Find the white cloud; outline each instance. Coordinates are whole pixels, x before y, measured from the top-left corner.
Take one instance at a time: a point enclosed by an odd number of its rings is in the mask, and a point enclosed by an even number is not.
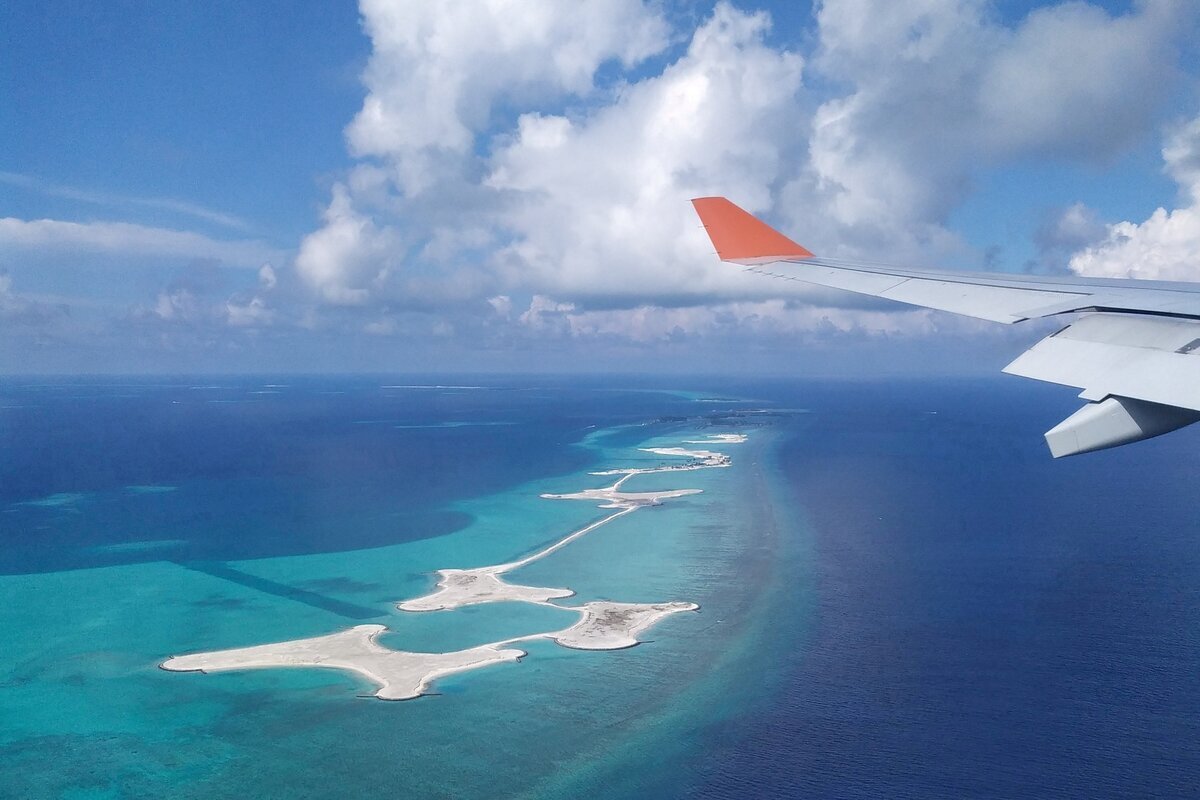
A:
[[[392,228],[377,226],[372,219],[354,209],[347,188],[340,184],[334,187],[334,197],[324,216],[325,226],[304,239],[294,263],[300,277],[326,301],[336,305],[354,305],[364,303],[369,297],[371,287],[379,284],[400,257],[400,238]]]
[[[498,316],[506,319],[511,316],[513,305],[511,297],[504,295],[497,295],[486,299],[489,305]]]
[[[486,184],[502,194],[501,219],[514,241],[499,254],[505,280],[537,291],[581,297],[596,296],[643,298],[673,294],[709,297],[715,290],[745,293],[748,282],[731,269],[715,269],[710,248],[687,201],[689,197],[724,192],[759,210],[771,207],[770,186],[789,170],[786,153],[793,152],[806,119],[798,100],[803,62],[798,55],[769,48],[763,41],[770,22],[764,13],[748,15],[720,3],[711,18],[696,31],[685,54],[661,74],[626,87],[612,104],[578,119],[532,113],[521,116],[516,131],[495,150]]]
[[[1070,261],[1070,269],[1077,274],[1101,277],[1123,277],[1170,280],[1200,280],[1200,116],[1171,134],[1162,151],[1167,171],[1180,186],[1187,205],[1170,211],[1160,207],[1146,220],[1140,223],[1124,221],[1108,226],[1106,235],[1102,241],[1075,254]]]
[[[0,251],[82,252],[215,260],[230,266],[256,267],[265,261],[281,260],[283,253],[259,241],[239,240],[218,240],[193,232],[152,227],[120,222],[74,222],[48,219],[26,220],[9,217],[0,219]]]
[[[251,231],[251,226],[246,221],[231,214],[215,210],[190,202],[169,198],[141,197],[100,192],[52,183],[29,175],[0,171],[0,183],[27,189],[41,194],[90,204],[106,206],[130,206],[163,210],[192,217],[244,232]]]
[[[62,323],[70,317],[70,311],[67,305],[59,301],[48,302],[44,299],[19,293],[14,288],[12,275],[0,269],[0,326],[7,334],[22,328],[43,332],[55,323]]]
[[[1114,18],[1098,7],[1077,1],[1034,10],[985,68],[980,91],[981,131],[991,149],[998,153],[1051,151],[1072,158],[1105,158],[1118,152],[1145,130],[1171,83],[1179,25],[1185,15],[1185,4],[1174,0],[1153,0],[1141,4],[1137,12]]]
[[[191,289],[177,286],[159,292],[156,297],[152,312],[158,319],[166,321],[187,322],[200,322],[209,315],[210,311],[208,304]]]
[[[1042,155],[1093,161],[1110,157],[1155,125],[1155,111],[1169,89],[1173,49],[1196,9],[1179,0],[1149,0],[1125,16],[1113,17],[1094,6],[1073,1],[1034,11],[1014,30],[994,22],[989,4],[978,0],[919,0],[899,4],[889,0],[829,0],[819,8],[820,69],[852,85],[851,93],[825,101],[816,112],[811,150],[816,187],[801,186],[793,198],[807,191],[824,203],[838,229],[838,238],[888,257],[945,245],[945,220],[970,189],[971,177],[980,165]]]
[[[278,283],[276,271],[270,263],[265,263],[259,269],[258,273],[260,284],[264,289],[269,290],[274,289]]]
[[[1075,250],[1092,243],[1103,235],[1104,227],[1097,218],[1095,211],[1078,202],[1069,206],[1039,228],[1035,235],[1035,242],[1041,250],[1061,250],[1066,249]]]
[[[851,335],[857,337],[912,336],[950,330],[956,333],[977,333],[991,326],[976,320],[938,315],[926,309],[884,310],[845,309],[779,299],[714,303],[679,307],[643,305],[632,308],[589,310],[536,294],[531,300],[529,308],[517,318],[521,325],[540,334],[579,339],[613,338],[645,343],[738,337],[793,337],[797,344],[805,342],[805,335]]]
[[[570,329],[568,315],[576,310],[576,306],[571,303],[560,303],[547,296],[536,294],[531,299],[528,309],[518,317],[519,323],[535,330],[545,330],[550,329],[566,332]]]
[[[258,272],[259,285],[258,291],[249,297],[236,295],[228,299],[224,304],[225,321],[229,326],[237,328],[262,328],[275,324],[279,317],[278,313],[270,304],[269,300],[279,284],[275,269],[269,262],[261,266]]]
[[[470,301],[495,288],[487,275],[461,266],[463,250],[494,247],[495,196],[478,185],[483,164],[479,151],[485,135],[514,104],[528,106],[592,94],[597,70],[610,61],[627,69],[667,45],[667,25],[654,6],[641,0],[599,0],[581,5],[550,0],[474,0],[470,2],[362,0],[361,13],[374,50],[362,80],[369,91],[362,108],[345,132],[352,153],[364,159],[335,190],[322,228],[304,239],[296,265],[302,279],[328,303],[353,306],[380,297],[419,306]],[[406,247],[422,247],[418,254],[406,254]]]
[[[29,304],[25,299],[17,295],[13,290],[12,276],[4,272],[0,272],[0,320],[22,313],[28,308]]]
[[[1076,1],[1039,9],[1015,26],[1002,25],[986,0],[827,0],[818,6],[813,63],[775,44],[766,13],[746,13],[722,1],[695,30],[669,32],[657,6],[633,0],[575,4],[481,0],[463,3],[363,0],[361,12],[374,49],[363,79],[369,95],[345,135],[358,164],[335,187],[322,227],[304,239],[294,266],[302,280],[325,305],[362,306],[362,315],[411,310],[453,318],[492,311],[489,324],[568,335],[587,331],[651,341],[677,331],[726,330],[784,319],[828,332],[863,321],[864,330],[889,331],[888,315],[908,320],[894,332],[925,330],[912,314],[865,304],[854,297],[748,276],[718,263],[686,200],[720,193],[777,221],[819,253],[926,263],[967,249],[946,224],[982,166],[1046,157],[1102,163],[1150,129],[1169,86],[1175,47],[1197,9],[1179,0],[1147,0],[1120,17]],[[1065,211],[1054,230],[1056,258],[1097,231],[1080,205]],[[512,296],[535,298],[528,311],[513,311]],[[815,68],[823,75],[816,93],[802,76]],[[661,67],[644,67],[646,57],[672,51]],[[815,301],[811,314],[779,297]],[[671,34],[683,50],[666,51]],[[612,70],[597,89],[598,70]]]
[[[502,97],[518,101],[550,94],[585,94],[592,88],[595,73],[604,62],[613,59],[628,67],[661,50],[666,45],[667,25],[652,6],[639,0],[596,0],[586,3],[566,3],[551,0],[362,0],[360,7],[365,28],[373,43],[372,55],[363,79],[370,93],[346,133],[354,155],[384,158],[394,170],[394,179],[405,194],[415,194],[443,180],[473,147],[477,133],[488,128],[495,105]]]
[[[276,317],[276,313],[268,307],[264,299],[256,296],[244,303],[239,303],[234,300],[227,301],[225,305],[226,319],[230,326],[247,328],[252,327],[264,327],[273,323]]]

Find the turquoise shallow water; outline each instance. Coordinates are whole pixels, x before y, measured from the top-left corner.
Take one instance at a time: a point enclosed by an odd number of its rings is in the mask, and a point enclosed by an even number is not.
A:
[[[798,382],[669,394],[535,379],[456,390],[385,388],[379,379],[296,379],[267,396],[251,379],[149,386],[98,381],[0,382],[0,788],[0,797],[710,797],[1192,797],[1200,770],[1200,602],[1192,430],[1078,459],[1050,460],[1037,433],[1078,407],[1070,392],[1016,382]],[[697,486],[705,493],[636,512],[513,574],[519,580],[572,587],[585,599],[698,601],[701,611],[671,616],[631,650],[589,653],[531,641],[525,660],[438,680],[435,695],[397,704],[368,699],[364,681],[329,670],[277,670],[207,675],[165,673],[156,666],[166,655],[321,634],[368,622],[390,625],[392,646],[456,647],[563,625],[569,612],[509,604],[422,615],[397,614],[393,602],[429,591],[436,568],[479,566],[533,553],[610,512],[537,495],[609,484],[588,471],[661,463],[638,447],[674,445],[712,430],[750,432],[728,469],[634,477],[627,488]],[[697,402],[740,393],[807,413],[749,414],[766,403]]]
[[[783,497],[770,466],[780,427],[712,427],[709,407],[672,397],[672,411],[693,406],[694,416],[652,423],[653,415],[589,429],[582,411],[556,443],[578,466],[432,507],[429,513],[467,522],[456,529],[380,547],[337,550],[338,518],[322,515],[316,523],[331,541],[328,551],[248,559],[165,559],[193,544],[170,528],[171,514],[160,512],[153,531],[86,548],[138,563],[0,576],[0,633],[9,646],[0,667],[0,788],[13,797],[340,797],[349,796],[476,797],[523,794],[540,798],[682,793],[695,778],[697,731],[711,731],[727,714],[742,713],[768,696],[770,651],[782,641],[770,617],[801,597],[780,584],[789,521],[769,501]],[[629,602],[693,601],[702,609],[669,617],[644,635],[643,646],[612,652],[575,651],[542,640],[522,644],[524,660],[439,679],[434,695],[398,704],[363,698],[374,689],[355,676],[332,670],[282,669],[204,675],[163,672],[156,665],[170,655],[320,635],[369,621],[390,627],[382,642],[398,649],[442,651],[566,627],[577,619],[572,612],[513,602],[414,615],[395,611],[394,603],[432,590],[434,569],[499,564],[536,551],[611,512],[586,501],[541,499],[539,495],[608,485],[617,478],[590,476],[589,471],[684,462],[637,451],[638,447],[678,446],[713,430],[751,433],[746,444],[706,446],[732,455],[734,467],[633,477],[624,489],[699,488],[703,493],[638,510],[507,576],[512,582],[573,588],[578,594],[559,605],[602,599]],[[173,486],[171,491],[101,487],[38,509],[50,537],[100,524],[87,515],[120,504],[218,496],[208,478],[127,484]],[[277,481],[225,476],[234,499],[258,490],[257,514],[287,501]],[[383,526],[396,511],[384,501],[362,504],[339,524]],[[458,422],[399,428],[403,436],[501,429]]]

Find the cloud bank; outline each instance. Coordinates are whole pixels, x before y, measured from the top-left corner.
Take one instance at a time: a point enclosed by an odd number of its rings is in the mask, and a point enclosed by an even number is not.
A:
[[[739,349],[992,331],[988,326],[858,296],[754,276],[717,261],[687,199],[718,193],[763,216],[819,254],[934,266],[987,261],[956,229],[954,217],[985,172],[1045,164],[1103,170],[1161,132],[1187,80],[1179,53],[1195,35],[1200,6],[1185,0],[1142,0],[1120,15],[1079,0],[1046,4],[1019,18],[1003,18],[989,0],[825,0],[795,29],[779,29],[769,13],[722,0],[700,13],[652,0],[522,0],[360,0],[361,22],[372,48],[361,78],[364,100],[343,131],[349,166],[323,185],[318,222],[292,248],[120,221],[0,218],[0,255],[10,263],[44,252],[70,264],[97,257],[162,262],[171,275],[116,312],[111,336],[182,353],[190,347],[236,350],[258,340],[320,342],[328,353],[382,346],[488,353],[609,345],[651,354],[692,344]],[[1067,202],[1033,234],[1031,269],[1143,277],[1194,278],[1200,252],[1200,122],[1200,117],[1171,127],[1163,152],[1167,172],[1181,188],[1179,208],[1160,209],[1144,221],[1108,224],[1082,202]],[[230,229],[246,230],[246,221],[182,201],[87,192],[2,172],[0,182],[85,203],[167,210]],[[6,273],[0,283],[0,325],[64,331],[58,306],[17,293]],[[213,263],[239,276],[213,279]],[[97,340],[100,323],[77,329]]]
[[[1102,165],[1155,130],[1158,111],[1170,94],[1180,37],[1196,16],[1191,6],[1172,0],[1150,0],[1116,16],[1088,3],[1068,2],[1039,9],[1009,27],[982,0],[827,0],[816,8],[815,46],[808,58],[777,43],[769,15],[721,2],[691,31],[653,4],[626,0],[589,4],[585,15],[556,2],[529,2],[514,16],[500,0],[447,3],[364,0],[360,10],[374,49],[362,80],[369,93],[346,131],[348,149],[360,162],[335,186],[321,226],[302,241],[294,266],[300,280],[325,306],[358,307],[378,332],[389,330],[379,322],[407,313],[441,313],[451,327],[476,327],[463,318],[484,316],[552,336],[625,336],[634,341],[713,331],[715,319],[752,328],[771,318],[786,332],[835,328],[882,332],[929,330],[926,316],[749,276],[716,261],[685,200],[719,192],[774,220],[818,252],[921,263],[969,253],[947,223],[980,168],[1038,157]]]
[[[1166,171],[1179,186],[1184,205],[1171,211],[1160,207],[1142,223],[1124,221],[1108,226],[1106,234],[1100,242],[1081,251],[1070,259],[1070,269],[1077,274],[1093,276],[1195,281],[1200,280],[1200,116],[1174,130],[1163,150]]]

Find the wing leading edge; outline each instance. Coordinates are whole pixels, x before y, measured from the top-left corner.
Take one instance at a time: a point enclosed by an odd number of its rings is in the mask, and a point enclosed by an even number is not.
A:
[[[1045,435],[1054,458],[1093,451],[1159,435],[1200,420],[1200,284],[1011,275],[901,268],[820,258],[723,197],[706,197],[692,202],[720,258],[764,275],[845,290],[1012,325],[1029,319],[1076,314],[1074,321],[1028,350],[1003,370],[1008,373],[1079,388],[1088,404]]]

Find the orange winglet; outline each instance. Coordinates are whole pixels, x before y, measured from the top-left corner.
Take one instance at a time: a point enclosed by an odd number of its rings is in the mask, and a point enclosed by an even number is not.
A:
[[[721,260],[744,264],[755,264],[782,260],[811,258],[814,254],[723,197],[705,197],[691,200]]]

